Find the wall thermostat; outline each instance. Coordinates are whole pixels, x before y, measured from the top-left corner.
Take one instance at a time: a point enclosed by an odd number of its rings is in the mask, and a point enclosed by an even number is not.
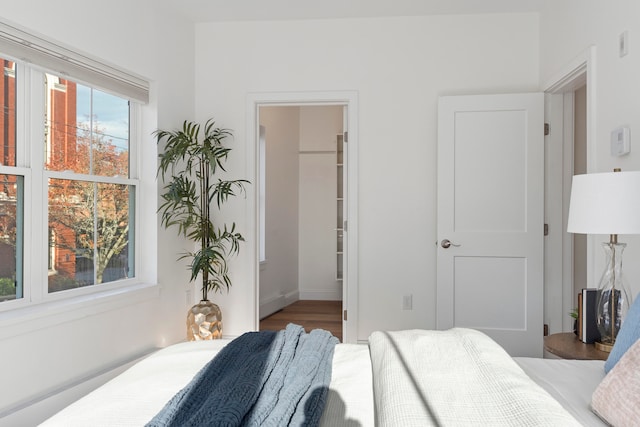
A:
[[[630,151],[630,131],[629,127],[624,126],[614,129],[611,133],[611,156],[622,156],[628,154]]]

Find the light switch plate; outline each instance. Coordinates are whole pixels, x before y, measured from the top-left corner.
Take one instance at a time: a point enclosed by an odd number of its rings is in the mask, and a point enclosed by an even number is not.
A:
[[[629,127],[624,126],[614,129],[611,133],[611,156],[622,156],[628,154],[630,151],[630,131]]]

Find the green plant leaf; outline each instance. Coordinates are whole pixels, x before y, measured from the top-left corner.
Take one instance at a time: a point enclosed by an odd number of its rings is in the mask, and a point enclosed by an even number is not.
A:
[[[205,298],[208,291],[218,292],[231,287],[231,281],[228,274],[228,258],[239,254],[240,244],[244,239],[240,233],[235,230],[235,222],[229,227],[225,224],[216,228],[211,207],[214,201],[218,210],[231,197],[246,193],[246,186],[251,184],[245,179],[225,180],[214,177],[218,171],[226,172],[225,163],[232,149],[224,145],[225,140],[232,137],[232,131],[225,128],[217,127],[213,119],[208,119],[203,126],[185,119],[180,130],[171,131],[158,130],[153,133],[159,146],[163,144],[163,149],[159,156],[157,174],[165,183],[160,196],[161,201],[158,210],[161,216],[161,225],[166,228],[177,228],[178,234],[183,236],[194,242],[199,243],[200,249],[194,252],[183,253],[178,259],[189,259],[190,280],[194,281],[201,277]]]

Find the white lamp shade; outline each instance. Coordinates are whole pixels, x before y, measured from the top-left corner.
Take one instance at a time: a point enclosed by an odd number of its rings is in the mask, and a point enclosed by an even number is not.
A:
[[[572,233],[595,234],[640,234],[640,171],[597,173],[573,176],[567,231]]]

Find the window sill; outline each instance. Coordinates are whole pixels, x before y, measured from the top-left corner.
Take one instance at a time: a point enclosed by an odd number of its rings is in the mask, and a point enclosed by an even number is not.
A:
[[[101,313],[158,298],[159,294],[159,286],[154,284],[136,284],[115,289],[68,298],[61,300],[33,304],[27,307],[18,308],[0,313],[0,340],[42,329],[44,324],[48,328],[63,323],[80,319],[95,314]]]

